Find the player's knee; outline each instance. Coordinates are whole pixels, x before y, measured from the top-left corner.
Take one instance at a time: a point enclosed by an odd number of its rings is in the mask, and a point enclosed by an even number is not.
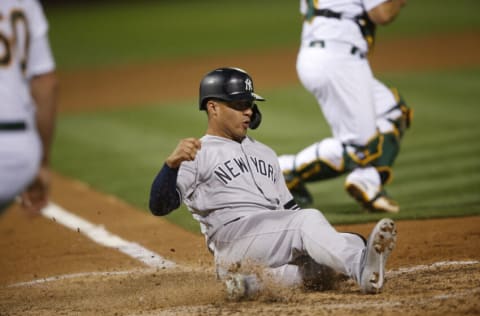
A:
[[[327,138],[320,142],[318,149],[318,156],[324,163],[329,165],[333,169],[341,171],[343,168],[344,163],[343,158],[343,154],[344,150],[342,145],[340,141],[336,139],[332,138]]]
[[[280,168],[282,171],[293,170],[295,167],[295,155],[282,155],[278,157],[278,159]]]
[[[395,104],[387,111],[377,118],[377,127],[382,134],[390,133],[394,133],[398,138],[402,138],[405,132],[410,126],[413,119],[413,110],[406,103],[403,97],[401,96],[396,88],[390,88],[395,100]]]
[[[338,140],[331,138],[327,138],[304,149],[296,155],[293,163],[294,167],[293,172],[300,177],[301,181],[309,182],[336,177],[344,172],[344,150],[342,145]],[[284,164],[292,164],[286,157],[282,159]]]
[[[342,143],[332,138],[329,138],[313,144],[302,150],[296,155],[282,155],[278,157],[279,164],[285,179],[288,188],[291,190],[301,186],[303,182],[309,182],[336,177],[344,172],[343,153]]]

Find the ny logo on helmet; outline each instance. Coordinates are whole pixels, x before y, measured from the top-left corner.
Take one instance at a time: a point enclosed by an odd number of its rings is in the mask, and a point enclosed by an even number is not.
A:
[[[253,87],[252,82],[248,77],[245,81],[245,87],[246,91],[253,91]]]

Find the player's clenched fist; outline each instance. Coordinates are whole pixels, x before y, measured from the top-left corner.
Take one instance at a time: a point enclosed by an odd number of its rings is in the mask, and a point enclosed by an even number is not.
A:
[[[189,161],[194,160],[196,155],[198,151],[201,147],[201,143],[199,139],[193,138],[185,138],[180,141],[175,149],[166,160],[166,164],[171,168],[178,168],[183,161]]]

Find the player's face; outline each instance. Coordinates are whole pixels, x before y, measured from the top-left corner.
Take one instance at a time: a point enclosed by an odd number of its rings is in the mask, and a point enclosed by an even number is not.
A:
[[[241,101],[228,102],[218,101],[212,101],[211,121],[209,124],[209,132],[215,135],[231,139],[240,142],[246,136],[252,113],[253,101]]]

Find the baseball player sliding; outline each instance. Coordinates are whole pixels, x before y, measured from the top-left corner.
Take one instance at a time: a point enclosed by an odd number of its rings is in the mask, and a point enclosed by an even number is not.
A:
[[[299,204],[306,205],[311,204],[313,200],[304,183],[332,178],[347,173],[345,184],[347,192],[369,210],[395,213],[399,211],[399,205],[387,195],[384,187],[392,178],[392,167],[400,148],[400,142],[405,130],[409,127],[412,113],[396,90],[388,88],[373,76],[367,57],[368,50],[373,45],[376,25],[387,24],[395,18],[407,0],[301,0],[301,11],[304,16],[301,45],[297,59],[297,72],[304,87],[314,95],[332,131],[332,137],[313,144],[302,150],[297,155],[284,155],[278,158],[289,188]]]
[[[226,282],[228,292],[232,298],[248,297],[261,290],[266,276],[286,286],[295,286],[312,279],[324,267],[355,279],[363,293],[379,293],[384,283],[384,271],[387,258],[395,245],[396,237],[395,223],[389,219],[383,219],[377,223],[367,241],[357,234],[337,232],[317,209],[300,209],[286,186],[275,151],[247,135],[248,128],[256,129],[261,122],[261,115],[256,102],[265,100],[255,93],[252,78],[243,70],[236,68],[221,68],[209,72],[200,82],[199,108],[207,113],[208,126],[204,137],[183,139],[166,159],[164,164],[152,183],[150,195],[150,209],[154,215],[165,215],[178,208],[183,201],[199,224],[209,249],[214,255],[218,277]],[[307,265],[318,269],[305,269]]]
[[[55,66],[47,37],[48,25],[40,4],[34,0],[0,0],[0,213],[18,196],[27,210],[36,213],[47,203],[48,191],[50,177],[49,160],[50,149],[53,136],[57,98],[57,81],[55,73]]]

